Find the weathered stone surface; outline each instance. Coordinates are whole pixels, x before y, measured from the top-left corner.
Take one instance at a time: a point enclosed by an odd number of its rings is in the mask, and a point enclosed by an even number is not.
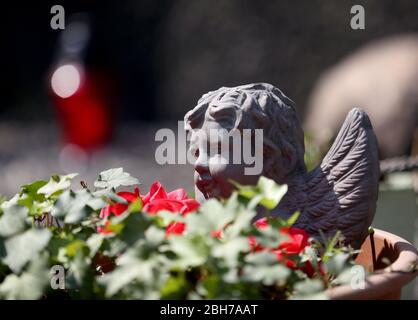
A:
[[[304,162],[304,134],[294,108],[294,103],[277,88],[264,82],[229,88],[224,87],[206,94],[199,100],[197,106],[185,115],[185,129],[192,133],[191,147],[196,157],[195,166],[195,193],[206,198],[215,197],[228,197],[232,191],[231,179],[243,184],[254,184],[260,175],[265,176],[279,183],[288,185],[288,192],[272,214],[287,217],[299,210],[301,214],[295,225],[307,231],[313,236],[321,240],[321,232],[328,238],[334,236],[339,229],[345,237],[346,242],[358,249],[366,237],[375,213],[378,189],[379,171],[378,148],[376,138],[367,114],[359,109],[354,109],[350,111],[333,145],[320,165],[308,174]],[[206,147],[219,141],[210,131],[219,128],[225,129],[230,132],[237,129],[240,133],[245,129],[263,129],[263,139],[261,152],[263,156],[263,168],[260,174],[250,176],[243,171],[244,163],[223,163],[218,160],[220,156],[225,158],[221,148],[213,152]],[[229,144],[229,153],[236,146]],[[246,141],[252,145],[260,140],[254,142]]]

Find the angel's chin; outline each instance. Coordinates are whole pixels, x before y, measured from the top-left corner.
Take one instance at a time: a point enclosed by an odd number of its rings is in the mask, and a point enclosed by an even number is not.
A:
[[[210,192],[205,192],[203,193],[206,199],[214,198],[218,198],[217,195],[217,193],[212,191],[208,191]]]
[[[207,192],[208,198],[225,199],[229,198],[231,196],[232,192],[232,190],[228,190],[212,189],[211,191]]]
[[[215,198],[219,199],[221,198],[221,194],[219,189],[215,188],[210,188],[202,190],[201,191],[202,193],[205,197],[207,199],[211,198]]]

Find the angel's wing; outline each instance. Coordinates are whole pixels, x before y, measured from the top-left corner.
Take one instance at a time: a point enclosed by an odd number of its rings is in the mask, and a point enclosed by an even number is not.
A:
[[[355,248],[359,248],[367,235],[368,228],[372,222],[375,213],[378,190],[379,170],[378,148],[377,141],[367,114],[363,111],[356,108],[349,113],[334,143],[326,156],[318,167],[309,174],[303,188],[306,195],[302,213],[295,226],[305,229],[314,236],[319,236],[319,229],[327,236],[333,236],[338,229],[343,233],[346,243],[351,245]]]

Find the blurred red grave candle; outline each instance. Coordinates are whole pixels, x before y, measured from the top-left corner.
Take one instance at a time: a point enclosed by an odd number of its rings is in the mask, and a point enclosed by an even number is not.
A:
[[[54,104],[56,107],[60,125],[62,129],[65,144],[74,144],[87,151],[91,150],[104,145],[110,140],[112,129],[112,120],[111,116],[109,91],[104,77],[89,72],[80,64],[69,62],[70,63],[60,64],[53,70],[50,81]]]

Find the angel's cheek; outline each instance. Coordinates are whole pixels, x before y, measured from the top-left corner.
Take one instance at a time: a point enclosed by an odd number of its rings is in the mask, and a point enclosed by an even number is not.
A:
[[[245,185],[252,185],[257,183],[258,176],[245,175],[244,168],[245,170],[245,166],[241,164],[228,164],[210,163],[210,172],[213,179],[216,183],[217,187],[220,192],[221,197],[229,197],[235,188],[229,181],[232,180]]]

